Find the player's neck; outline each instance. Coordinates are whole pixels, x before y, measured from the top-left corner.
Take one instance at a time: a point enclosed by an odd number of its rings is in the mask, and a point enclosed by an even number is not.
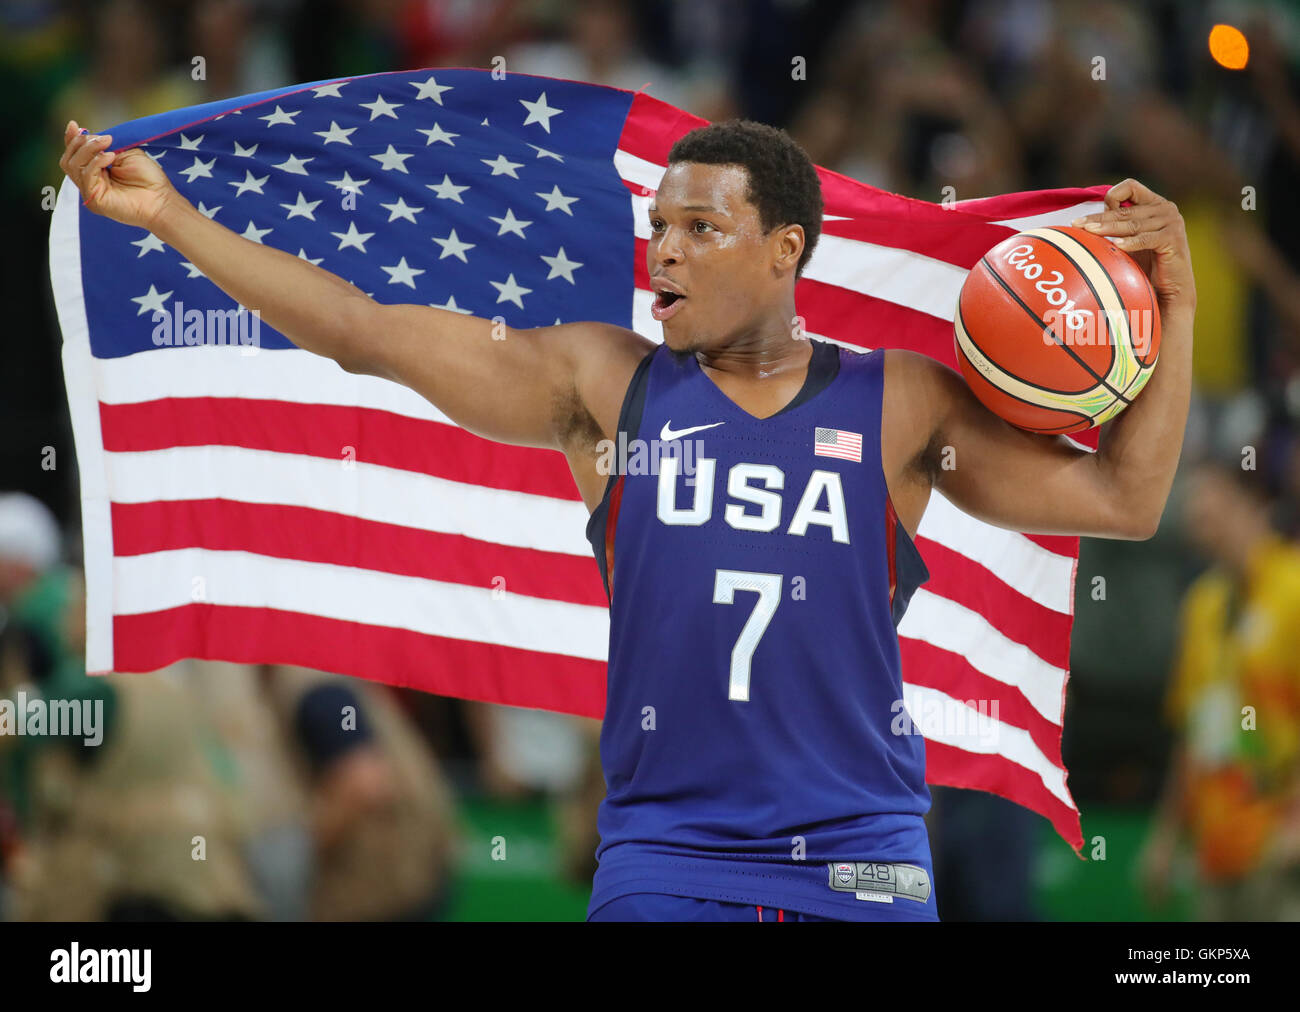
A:
[[[806,375],[812,352],[812,345],[809,340],[793,336],[788,326],[779,332],[760,334],[732,342],[722,348],[696,351],[696,359],[702,369],[717,381],[743,383],[768,380],[795,375],[801,378]]]

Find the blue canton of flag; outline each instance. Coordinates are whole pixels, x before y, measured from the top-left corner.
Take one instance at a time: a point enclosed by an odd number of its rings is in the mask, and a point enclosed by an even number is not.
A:
[[[380,302],[426,304],[529,328],[584,318],[631,325],[634,235],[628,191],[611,161],[632,97],[628,92],[554,79],[512,74],[485,86],[486,70],[383,74],[266,93],[134,121],[113,132],[113,148],[140,146],[165,169],[174,185],[202,212],[247,238],[287,251],[346,279]],[[91,346],[96,357],[115,357],[155,347],[155,313],[176,307],[230,310],[232,301],[156,237],[89,214],[81,215],[82,258],[122,257],[124,268],[87,285]],[[269,348],[290,347],[284,336],[262,326],[260,345]]]

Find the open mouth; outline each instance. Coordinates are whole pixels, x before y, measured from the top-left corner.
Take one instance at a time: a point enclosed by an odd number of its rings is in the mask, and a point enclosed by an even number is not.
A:
[[[679,312],[687,298],[675,292],[661,291],[656,294],[652,306],[652,317],[661,322],[670,318]]]

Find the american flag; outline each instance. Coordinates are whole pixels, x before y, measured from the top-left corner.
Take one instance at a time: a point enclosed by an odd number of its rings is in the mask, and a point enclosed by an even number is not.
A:
[[[586,514],[560,453],[491,444],[467,433],[411,391],[298,349],[265,324],[251,346],[186,343],[182,324],[194,312],[237,308],[191,264],[151,235],[88,213],[66,181],[52,223],[50,257],[81,481],[89,671],[149,671],[186,657],[297,664],[455,696],[599,717],[604,709],[608,617],[601,579],[584,536]],[[320,264],[383,302],[431,305],[529,327],[590,318],[619,324],[661,341],[646,273],[647,211],[674,139],[705,122],[646,94],[522,74],[437,69],[320,82],[157,115],[110,129],[117,149],[141,145],[202,212],[245,236]],[[934,493],[916,539],[932,577],[915,595],[899,628],[908,711],[993,700],[997,735],[927,732],[928,782],[993,791],[1044,814],[1077,852],[1083,841],[1060,752],[1078,539],[1013,533],[977,521]],[[984,252],[1014,232],[1100,210],[1105,187],[1020,193],[943,206],[882,191],[820,169],[826,204],[823,238],[795,292],[807,334],[853,347],[911,347],[954,366],[953,316],[963,278]]]
[[[831,428],[817,427],[814,434],[814,455],[832,457],[861,463],[862,445],[862,438],[861,434]]]

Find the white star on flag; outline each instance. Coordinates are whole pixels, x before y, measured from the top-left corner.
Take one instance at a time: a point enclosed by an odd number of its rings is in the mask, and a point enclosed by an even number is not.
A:
[[[216,161],[214,158],[204,163],[198,156],[195,156],[194,163],[186,169],[182,169],[179,174],[185,176],[188,182],[193,183],[196,178],[212,178],[212,169]]]
[[[499,224],[498,236],[511,232],[522,238],[526,238],[523,229],[534,222],[516,219],[512,209],[507,209],[506,217],[489,216],[491,220]]]
[[[280,203],[280,206],[288,211],[287,218],[302,217],[312,221],[316,221],[313,211],[323,202],[319,200],[308,202],[300,189],[297,195],[297,201],[293,204]]]
[[[550,211],[558,209],[572,217],[572,212],[569,205],[575,202],[581,198],[564,196],[557,185],[555,185],[550,193],[537,192],[535,195],[546,200],[547,204],[545,210]]]
[[[241,236],[245,238],[260,244],[262,243],[262,237],[273,231],[271,228],[262,229],[258,229],[250,219],[245,230]]]
[[[470,189],[468,185],[455,185],[448,176],[444,174],[443,181],[439,184],[426,184],[427,188],[434,191],[439,199],[449,199],[461,204],[465,203],[459,195],[463,191]]]
[[[408,266],[405,257],[402,257],[396,266],[385,266],[381,265],[381,269],[390,274],[389,284],[403,284],[413,289],[415,288],[414,280],[415,276],[425,273],[425,269],[418,269]]]
[[[567,259],[564,248],[560,247],[557,254],[553,258],[542,254],[540,258],[552,269],[545,280],[551,280],[561,276],[571,284],[576,284],[572,272],[584,264]]]
[[[360,107],[369,109],[371,113],[370,118],[372,122],[381,115],[395,119],[399,118],[393,110],[402,107],[403,103],[388,103],[383,99],[382,95],[378,95],[373,103],[360,103]]]
[[[274,164],[273,167],[294,174],[307,175],[309,174],[305,168],[306,163],[315,159],[312,157],[301,158],[297,156],[290,155],[284,162]]]
[[[522,167],[522,163],[514,163],[509,161],[504,154],[499,154],[496,159],[481,159],[479,160],[493,169],[492,176],[506,174],[516,179],[520,177],[513,171],[518,168]]]
[[[350,135],[359,128],[341,128],[335,121],[331,120],[329,129],[325,131],[313,131],[315,135],[323,138],[323,144],[340,143],[351,146]]]
[[[546,91],[543,91],[537,100],[531,103],[522,99],[518,100],[530,111],[524,122],[524,126],[538,122],[549,134],[551,131],[550,118],[564,111],[558,108],[547,106]]]
[[[455,256],[463,262],[468,263],[463,251],[475,248],[476,244],[471,244],[460,241],[454,227],[447,238],[432,237],[432,241],[441,244],[442,250],[439,260],[450,256]]]
[[[365,242],[372,238],[375,233],[361,233],[356,227],[355,222],[349,222],[348,230],[344,233],[333,232],[329,233],[340,240],[338,248],[339,251],[349,247],[356,248],[362,253],[366,253]]]
[[[354,180],[350,175],[350,173],[345,170],[343,177],[338,180],[328,180],[329,183],[346,192],[353,192],[360,194],[363,186],[370,182],[370,179]]]
[[[442,129],[438,122],[431,128],[418,128],[417,132],[427,135],[426,146],[431,145],[436,142],[443,142],[455,148],[452,138],[462,136],[457,133],[450,133]]]
[[[414,154],[403,154],[396,151],[391,143],[385,152],[370,156],[370,158],[379,162],[384,170],[389,171],[395,170],[405,173],[409,172],[405,166],[405,160],[412,158]]]
[[[489,281],[499,292],[497,303],[508,301],[512,302],[521,309],[523,309],[522,296],[533,291],[518,285],[515,280],[514,274],[510,273],[505,283]]]
[[[140,306],[136,316],[155,312],[166,313],[165,301],[174,293],[170,290],[164,293],[159,293],[154,285],[150,284],[149,291],[143,296],[130,298]]]
[[[133,241],[131,245],[136,245],[140,247],[140,251],[137,257],[142,257],[147,253],[155,251],[163,251],[165,247],[161,240],[152,233],[148,233],[142,239]]]
[[[228,185],[236,187],[236,196],[238,197],[249,191],[254,192],[259,195],[263,195],[262,186],[270,179],[269,175],[258,178],[254,177],[251,170],[246,170],[246,175],[244,181],[228,181]]]
[[[395,203],[380,203],[381,207],[390,212],[389,222],[396,221],[399,217],[416,224],[415,214],[421,212],[424,208],[406,204],[403,198],[399,197]]]
[[[451,86],[438,85],[434,76],[423,82],[410,82],[411,86],[417,89],[416,100],[429,98],[439,105],[443,105],[441,96],[443,92],[453,90]]]
[[[277,104],[273,113],[263,116],[257,118],[266,121],[268,127],[281,124],[294,125],[294,117],[300,114],[301,110],[297,110],[293,112],[286,112]]]

